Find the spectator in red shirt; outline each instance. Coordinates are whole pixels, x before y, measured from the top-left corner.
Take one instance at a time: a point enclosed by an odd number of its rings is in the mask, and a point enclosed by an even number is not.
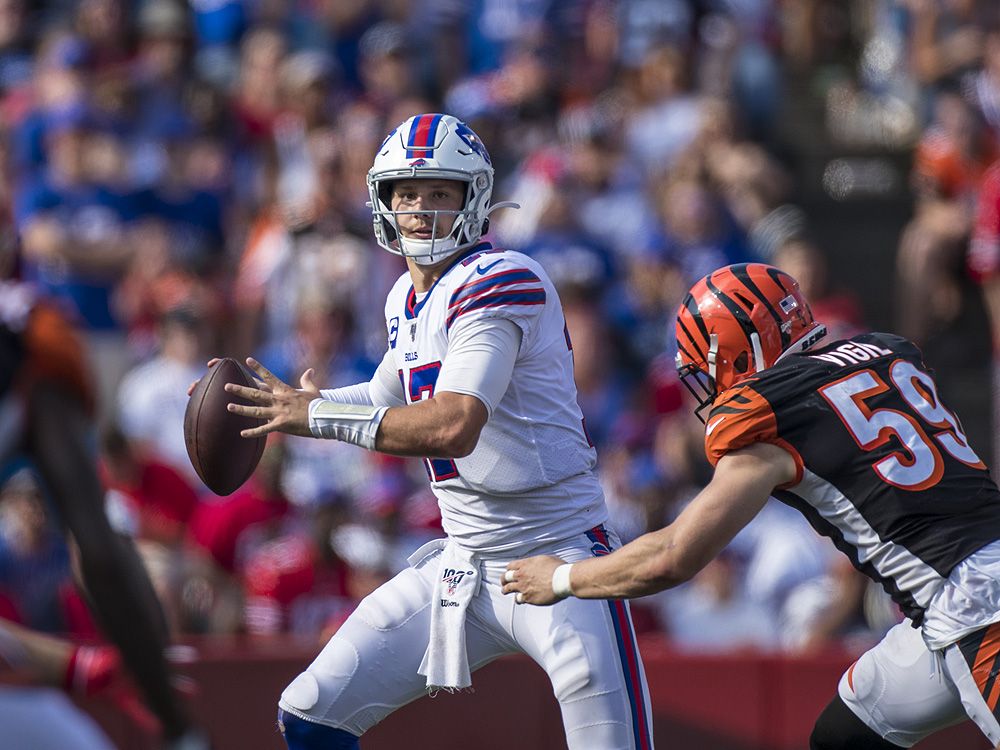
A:
[[[238,632],[244,627],[244,599],[239,574],[241,563],[251,552],[257,531],[280,523],[289,513],[289,503],[281,489],[281,478],[284,462],[284,449],[280,442],[272,440],[268,445],[254,474],[241,488],[228,497],[211,500],[206,499],[198,506],[189,523],[187,538],[191,558],[184,585],[187,593],[182,614],[185,629],[197,632]]]
[[[102,450],[102,473],[106,485],[126,506],[126,512],[134,521],[133,535],[138,539],[173,546],[182,541],[186,527],[198,505],[198,498],[193,488],[177,470],[150,457],[145,457],[136,450],[117,426],[111,426],[104,432]]]
[[[986,169],[998,156],[996,139],[968,102],[957,93],[941,93],[935,103],[934,119],[921,138],[914,155],[913,186],[918,198],[938,198],[946,200],[971,201]]]
[[[281,478],[285,457],[284,447],[279,440],[270,440],[255,472],[243,486],[228,497],[202,503],[192,516],[187,535],[194,546],[210,556],[216,565],[229,575],[237,572],[237,551],[243,534],[257,525],[277,522],[289,513],[289,503],[281,489]]]
[[[934,119],[927,128],[915,155],[912,183],[915,198],[914,217],[902,233],[897,258],[896,296],[898,303],[898,326],[900,333],[924,348],[934,336],[957,323],[966,310],[967,300],[963,293],[962,261],[971,231],[977,189],[989,165],[997,156],[995,140],[965,100],[953,93],[944,93],[937,98]]]

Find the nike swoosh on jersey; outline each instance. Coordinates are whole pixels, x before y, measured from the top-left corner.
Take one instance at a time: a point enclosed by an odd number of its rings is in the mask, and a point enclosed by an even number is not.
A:
[[[716,420],[709,423],[706,427],[706,435],[710,435],[724,420],[724,417],[721,417]]]
[[[495,261],[487,266],[477,265],[476,270],[478,274],[482,275],[486,273],[491,269],[498,264],[502,262],[502,259]]]

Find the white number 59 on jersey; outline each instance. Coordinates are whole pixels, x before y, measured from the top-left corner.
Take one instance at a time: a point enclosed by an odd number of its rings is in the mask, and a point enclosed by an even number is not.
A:
[[[872,370],[868,369],[854,373],[819,390],[847,427],[857,444],[866,452],[884,445],[894,434],[904,446],[905,451],[897,451],[872,464],[873,468],[884,481],[906,490],[924,490],[936,484],[942,477],[944,464],[938,445],[956,459],[973,468],[986,469],[985,465],[971,448],[957,418],[940,403],[933,378],[906,360],[898,360],[890,366],[890,378],[896,390],[910,408],[930,427],[938,430],[930,438],[915,414],[889,408],[870,409],[866,401],[889,390],[889,386]]]

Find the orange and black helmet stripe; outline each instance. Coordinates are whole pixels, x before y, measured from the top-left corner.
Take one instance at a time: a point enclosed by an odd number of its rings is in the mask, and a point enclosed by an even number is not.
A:
[[[1000,685],[997,680],[997,673],[1000,669],[1000,624],[994,624],[976,631],[962,638],[959,642],[960,649],[969,667],[973,677],[990,710],[996,712],[997,705],[1000,700]]]
[[[735,277],[759,300],[767,311],[780,333],[781,349],[785,350],[791,343],[789,331],[782,329],[781,317],[770,301],[753,280],[747,269],[748,263],[735,265],[730,267]],[[772,268],[767,270],[771,277],[780,288],[787,293],[785,285],[781,283],[780,276],[781,272]]]
[[[705,361],[710,341],[708,329],[694,296],[689,291],[682,303],[682,308],[687,310],[694,322],[704,341],[704,347],[700,347],[697,340],[685,322],[682,315],[678,315],[677,322],[679,327],[688,340],[688,346],[678,337],[677,345],[679,350],[692,362]]]
[[[740,306],[736,300],[726,293],[722,291],[713,279],[717,274],[713,274],[706,278],[706,282],[709,289],[725,307],[737,322],[747,339],[748,345],[752,345],[752,334],[757,333],[757,330],[746,311]],[[728,269],[723,269],[721,273],[725,273]],[[720,283],[724,279],[718,279]]]
[[[678,365],[682,380],[689,365],[711,374],[710,389],[724,391],[763,368],[770,367],[816,326],[807,302],[802,296],[794,279],[779,269],[760,263],[741,263],[717,269],[695,284],[678,311],[675,329],[679,356]],[[716,353],[714,362],[706,368],[709,349],[713,347]]]

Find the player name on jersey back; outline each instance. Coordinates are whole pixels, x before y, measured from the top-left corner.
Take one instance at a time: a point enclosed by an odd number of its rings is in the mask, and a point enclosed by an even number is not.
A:
[[[855,341],[848,341],[824,353],[810,355],[806,356],[841,366],[846,366],[863,363],[878,357],[892,355],[893,351],[875,344]]]

